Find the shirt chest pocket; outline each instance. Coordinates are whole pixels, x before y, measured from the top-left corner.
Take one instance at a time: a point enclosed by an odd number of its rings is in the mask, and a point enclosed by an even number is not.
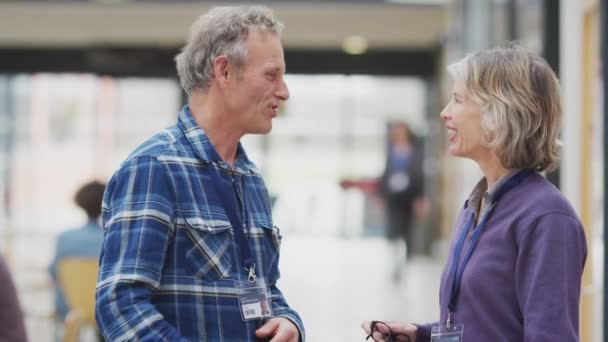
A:
[[[230,277],[230,272],[232,267],[230,255],[233,242],[233,237],[232,228],[226,217],[207,217],[200,215],[189,215],[184,217],[185,225],[185,239],[187,239],[186,264],[186,269],[193,275],[198,278],[205,280],[211,280],[226,279]]]
[[[278,228],[269,222],[261,222],[258,226],[251,229],[254,243],[256,249],[259,249],[257,254],[261,256],[263,260],[259,260],[262,262],[262,267],[258,266],[256,268],[259,274],[263,274],[266,280],[271,284],[277,283],[276,282],[280,276],[278,267],[280,247],[282,237]]]

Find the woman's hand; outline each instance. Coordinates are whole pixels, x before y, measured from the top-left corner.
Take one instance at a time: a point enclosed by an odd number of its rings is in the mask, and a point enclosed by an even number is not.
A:
[[[415,325],[407,323],[395,322],[379,322],[374,325],[374,332],[371,331],[372,322],[368,321],[364,321],[361,326],[368,336],[368,338],[371,337],[374,341],[381,342],[385,342],[385,338],[382,338],[392,334],[392,339],[389,341],[399,342],[403,341],[410,342],[415,342],[417,329]]]

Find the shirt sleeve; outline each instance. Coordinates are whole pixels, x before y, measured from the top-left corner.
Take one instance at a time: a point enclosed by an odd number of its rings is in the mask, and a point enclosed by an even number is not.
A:
[[[415,323],[416,329],[417,327],[416,333],[416,337],[415,341],[418,342],[430,342],[431,338],[431,334],[433,326],[435,326],[439,325],[439,322],[435,322],[431,323],[419,324]]]
[[[64,232],[57,237],[57,240],[55,246],[55,255],[51,263],[48,268],[49,273],[54,282],[58,282],[58,265],[61,260],[65,257],[64,254],[65,247],[63,246]]]
[[[58,269],[57,271],[58,265],[58,257],[56,253],[51,263],[49,264],[48,269],[49,274],[54,282],[58,281],[57,280],[57,275]],[[57,246],[56,249],[57,251]]]
[[[174,195],[171,189],[170,180],[164,168],[153,158],[144,157],[133,159],[122,167],[109,182],[103,201],[104,241],[102,249],[96,295],[96,320],[101,331],[108,340],[115,341],[137,340],[146,341],[185,341],[173,326],[164,320],[163,316],[151,302],[152,293],[158,289],[167,249],[173,235],[172,212]]]
[[[298,313],[294,310],[290,308],[281,292],[275,284],[270,285],[271,297],[271,303],[274,315],[274,316],[279,317],[283,317],[288,319],[295,324],[299,331],[300,342],[305,342],[305,331],[303,323]]]
[[[579,329],[579,303],[581,288],[581,280],[587,253],[586,241],[583,228],[578,219],[569,215],[561,213],[550,213],[542,216],[532,223],[531,228],[519,241],[519,252],[516,267],[516,288],[519,305],[522,311],[524,326],[524,341],[529,342],[554,341],[578,341]]]
[[[274,237],[277,248],[277,253],[275,262],[272,265],[269,273],[277,276],[271,278],[269,285],[271,296],[271,304],[274,316],[287,318],[289,320],[296,326],[299,331],[299,342],[305,342],[305,329],[301,318],[295,310],[291,309],[282,293],[276,285],[277,282],[280,277],[279,267],[280,249],[280,242],[281,238],[279,232],[277,231],[272,233],[277,235]]]

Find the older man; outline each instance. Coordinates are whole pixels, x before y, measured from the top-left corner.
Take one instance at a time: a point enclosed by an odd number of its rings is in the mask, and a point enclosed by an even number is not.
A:
[[[189,102],[179,114],[177,125],[164,130],[137,148],[114,175],[108,185],[103,204],[104,240],[97,291],[97,321],[105,336],[112,341],[138,340],[153,341],[253,341],[257,339],[294,342],[304,340],[304,329],[299,315],[290,308],[277,287],[280,233],[273,225],[269,197],[262,178],[238,141],[246,134],[268,134],[280,104],[290,96],[283,78],[285,65],[280,36],[281,25],[266,6],[214,8],[193,24],[189,41],[176,58],[178,72],[182,86],[189,96]]]

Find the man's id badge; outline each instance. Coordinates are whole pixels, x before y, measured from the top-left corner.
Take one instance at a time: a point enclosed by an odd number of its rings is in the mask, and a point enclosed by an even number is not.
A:
[[[262,283],[251,284],[246,282],[237,282],[236,285],[237,295],[239,300],[241,312],[243,320],[252,320],[272,316],[272,312],[270,300],[270,293],[266,285]]]
[[[463,342],[463,336],[464,324],[458,324],[456,325],[452,325],[448,328],[447,326],[436,326],[432,327],[431,334],[431,342]]]

